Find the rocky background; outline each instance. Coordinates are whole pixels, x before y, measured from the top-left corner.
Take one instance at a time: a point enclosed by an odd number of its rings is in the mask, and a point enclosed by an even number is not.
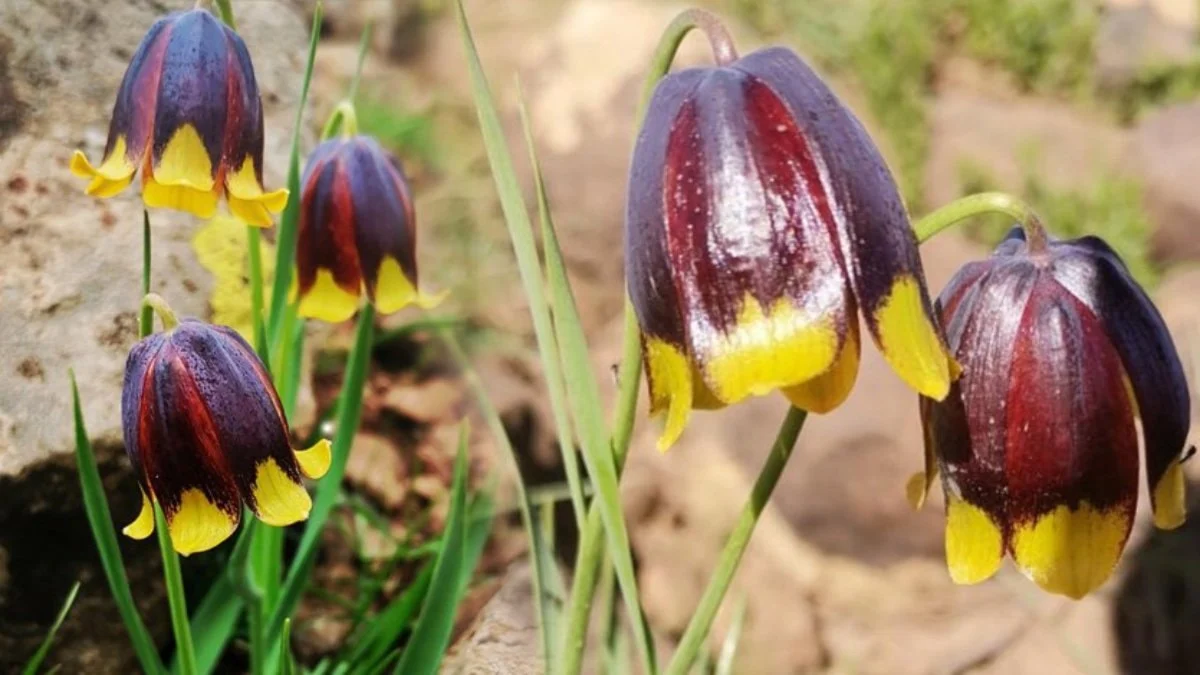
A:
[[[1200,24],[1195,0],[707,0],[699,3],[728,17],[743,52],[773,41],[791,45],[820,67],[880,141],[916,214],[968,192],[994,187],[1024,195],[1060,236],[1096,231],[1116,244],[1161,305],[1189,369],[1200,355],[1200,276],[1191,264],[1200,254]],[[120,446],[117,401],[125,353],[136,337],[141,204],[131,195],[95,202],[65,170],[74,147],[99,157],[114,92],[130,53],[154,17],[176,6],[148,0],[101,5],[74,0],[6,0],[0,17],[0,671],[20,663],[36,645],[75,578],[84,588],[51,658],[68,672],[127,673],[133,663],[94,556],[72,467],[66,368],[74,367],[117,521],[133,517],[138,501]],[[903,485],[922,457],[915,399],[868,346],[854,395],[837,413],[810,420],[729,596],[748,608],[737,672],[943,675],[955,673],[1193,673],[1200,667],[1157,660],[1200,637],[1199,532],[1155,535],[1143,517],[1117,579],[1081,603],[1045,596],[1010,568],[978,588],[952,586],[943,567],[940,495],[916,514],[904,502]],[[472,325],[476,360],[538,484],[562,480],[519,287],[477,132],[455,25],[443,1],[341,0],[330,3],[314,81],[310,134],[342,95],[354,68],[357,34],[368,20],[376,26],[364,78],[359,122],[399,152],[413,176],[421,221],[422,284],[455,291],[439,314]],[[482,58],[514,132],[517,73],[531,111],[557,220],[599,372],[619,360],[622,203],[639,81],[659,33],[684,4],[654,0],[515,0],[467,3]],[[666,654],[683,629],[784,413],[775,396],[698,418],[666,456],[653,451],[654,423],[641,424],[623,486],[647,612]],[[435,530],[444,511],[454,420],[470,408],[458,377],[425,341],[405,334],[377,348],[364,424],[348,470],[349,489],[389,517],[392,537]],[[525,673],[537,654],[519,561],[524,543],[512,527],[501,527],[461,617],[461,637],[448,671]],[[253,55],[267,113],[267,184],[282,184],[311,7],[300,0],[235,1],[240,27]],[[155,213],[155,288],[186,314],[209,315],[220,283],[196,251],[197,222]],[[940,236],[921,250],[932,290],[939,290],[963,262],[982,256],[1005,223],[983,222]],[[297,425],[309,427],[331,399],[349,335],[335,330],[314,337],[311,399]],[[125,542],[126,561],[149,624],[167,630],[154,545]],[[318,656],[335,648],[347,628],[317,601],[306,604],[298,633],[301,653]],[[354,577],[373,540],[363,550],[330,542],[317,581],[330,589]],[[703,63],[707,50],[696,38],[685,43],[682,62]],[[486,438],[478,439],[478,473],[495,462]],[[717,619],[714,650],[732,618],[729,611]],[[189,573],[203,579],[205,563],[189,561]]]

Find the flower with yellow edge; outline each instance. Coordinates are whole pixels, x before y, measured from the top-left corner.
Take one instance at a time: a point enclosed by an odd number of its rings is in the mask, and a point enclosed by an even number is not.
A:
[[[232,329],[188,319],[164,332],[152,334],[134,346],[127,359],[122,400],[122,418],[125,444],[143,494],[142,511],[123,532],[136,540],[149,536],[155,527],[151,499],[162,507],[175,550],[184,555],[211,549],[229,537],[239,525],[243,504],[267,525],[284,526],[307,519],[312,503],[300,477],[320,478],[330,465],[330,444],[324,439],[308,450],[295,450],[290,446],[287,422],[278,397],[264,366],[246,342]]]
[[[627,286],[641,329],[652,414],[665,414],[666,426],[658,445],[665,450],[680,436],[692,408],[717,408],[779,389],[795,406],[814,412],[829,412],[846,399],[856,379],[860,346],[858,322],[860,308],[869,333],[895,371],[918,392],[939,399],[947,395],[954,366],[936,330],[915,239],[898,190],[880,154],[855,117],[792,51],[771,47],[714,67],[686,69],[664,77],[655,89],[631,162],[625,232]]]
[[[223,194],[233,214],[251,226],[270,227],[272,214],[281,212],[288,198],[286,189],[266,192],[262,186],[263,118],[261,101],[249,53],[241,38],[207,11],[198,9],[167,15],[153,25],[136,50],[117,93],[103,159],[96,167],[78,150],[69,164],[73,174],[88,180],[86,194],[104,198],[114,196],[129,186],[140,168],[143,200],[147,206],[181,210],[211,219]]]
[[[331,322],[342,322],[353,315],[364,292],[379,313],[389,314],[411,304],[429,308],[439,302],[442,295],[428,296],[417,289],[416,222],[412,199],[406,179],[398,163],[370,136],[357,135],[327,140],[319,145],[308,158],[301,184],[302,200],[296,252],[297,278],[293,290],[299,297],[298,314]]]
[[[1138,499],[1139,456],[1136,417],[1141,416],[1145,464],[1155,525],[1168,530],[1184,523],[1184,479],[1180,464],[1190,425],[1189,393],[1180,361],[1161,316],[1113,250],[1097,237],[1051,242],[1037,224],[1026,236],[1016,229],[987,260],[965,265],[942,293],[937,304],[950,347],[964,370],[945,401],[920,400],[926,447],[926,470],[909,483],[909,497],[918,507],[938,472],[946,495],[946,556],[951,577],[958,583],[973,584],[992,577],[1007,554],[1026,575],[1047,591],[1079,599],[1101,585],[1111,575],[1129,535]]]

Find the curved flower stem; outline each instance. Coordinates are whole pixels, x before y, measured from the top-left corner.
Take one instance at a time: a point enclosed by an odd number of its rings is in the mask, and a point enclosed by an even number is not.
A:
[[[143,313],[147,308],[152,309],[159,318],[164,330],[172,330],[179,324],[175,314],[165,299],[161,296],[155,293],[147,293],[143,298],[141,305]],[[142,338],[146,337],[153,329],[149,326],[142,326]]]
[[[761,513],[765,507],[794,448],[795,443],[808,415],[802,410],[791,407],[781,426],[771,451],[753,487],[749,500],[743,509],[723,549],[715,569],[674,655],[663,675],[684,675],[689,672],[699,649],[707,637],[716,614],[735,573]]]
[[[322,130],[321,138],[322,142],[331,138],[340,131],[343,137],[357,136],[358,130],[357,118],[354,105],[351,99],[347,98],[338,103]]]
[[[232,8],[231,0],[214,0],[214,4],[221,19],[230,29],[236,31],[237,27]]]
[[[1001,192],[985,192],[958,199],[924,216],[913,224],[913,229],[918,241],[922,243],[944,230],[968,218],[988,213],[1000,213],[1010,216],[1020,224],[1024,231],[1028,245],[1031,251],[1043,250],[1047,242],[1047,235],[1039,218],[1029,205],[1016,197]]]

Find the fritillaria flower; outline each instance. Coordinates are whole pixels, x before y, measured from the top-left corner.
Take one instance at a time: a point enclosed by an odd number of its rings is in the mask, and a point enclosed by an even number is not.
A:
[[[895,371],[917,391],[940,400],[949,390],[953,365],[935,329],[916,242],[896,186],[880,154],[856,118],[792,51],[771,47],[714,67],[688,69],[665,76],[656,87],[632,158],[625,231],[627,285],[643,335],[644,361],[650,388],[652,414],[667,414],[660,448],[669,447],[680,434],[692,408],[716,408],[779,389],[797,408],[826,413],[845,400],[856,378],[860,348],[858,317],[860,308],[869,333]]]
[[[387,314],[411,304],[427,307],[437,303],[441,298],[427,296],[417,291],[416,222],[408,183],[399,165],[373,138],[360,135],[327,140],[317,147],[308,160],[302,180],[302,202],[296,254],[300,315],[332,322],[344,321],[355,313],[363,290],[379,312]]]
[[[280,212],[287,201],[287,190],[265,192],[262,183],[263,125],[262,106],[250,56],[241,38],[204,9],[169,14],[155,23],[139,45],[124,75],[114,106],[103,161],[95,167],[77,150],[70,163],[73,174],[89,180],[86,193],[100,197],[112,197],[127,188],[140,168],[145,205],[187,211],[205,219],[214,216],[219,198],[224,195],[232,213],[248,224],[265,227],[271,224],[270,214]]]
[[[1113,250],[1097,237],[1049,242],[1038,226],[1027,239],[1018,229],[986,260],[966,265],[939,297],[938,307],[948,342],[964,371],[944,401],[920,400],[926,446],[926,471],[910,483],[910,496],[918,506],[939,470],[946,498],[946,553],[950,575],[958,583],[977,583],[992,576],[1007,553],[1028,577],[1048,591],[1079,598],[1101,585],[1110,576],[1129,535],[1138,500],[1139,448],[1135,417],[1140,417],[1154,523],[1161,528],[1175,528],[1184,522],[1184,480],[1180,463],[1189,428],[1189,394],[1180,361],[1161,316]]]
[[[127,360],[122,400],[122,413],[125,444],[143,493],[143,507],[137,519],[123,530],[128,536],[139,539],[149,536],[155,527],[151,499],[162,506],[175,550],[184,555],[213,548],[235,532],[244,504],[264,523],[281,527],[306,519],[312,504],[300,477],[318,478],[329,468],[330,446],[324,439],[308,450],[296,451],[289,444],[288,427],[277,394],[260,360],[235,330],[186,319],[172,329],[146,337],[133,348]]]

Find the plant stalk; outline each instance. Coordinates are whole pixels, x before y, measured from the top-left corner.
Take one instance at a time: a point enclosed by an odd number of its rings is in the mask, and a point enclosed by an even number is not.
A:
[[[723,549],[713,574],[687,627],[676,651],[665,671],[664,675],[687,675],[711,628],[712,623],[737,569],[756,525],[792,453],[798,436],[807,417],[805,411],[791,407],[781,426],[772,448],[751,492],[750,499],[744,507]]]
[[[178,555],[174,549],[165,516],[160,505],[155,500],[154,505],[157,537],[163,564],[164,582],[167,590],[171,622],[176,644],[176,659],[181,675],[193,675],[197,674],[195,651],[190,628],[186,600]]]
[[[958,199],[926,215],[914,223],[913,228],[918,242],[922,243],[944,230],[966,219],[988,213],[1000,213],[1011,217],[1018,222],[1024,231],[1030,251],[1037,251],[1045,248],[1048,238],[1043,224],[1030,205],[1011,195],[999,192],[983,192]]]

